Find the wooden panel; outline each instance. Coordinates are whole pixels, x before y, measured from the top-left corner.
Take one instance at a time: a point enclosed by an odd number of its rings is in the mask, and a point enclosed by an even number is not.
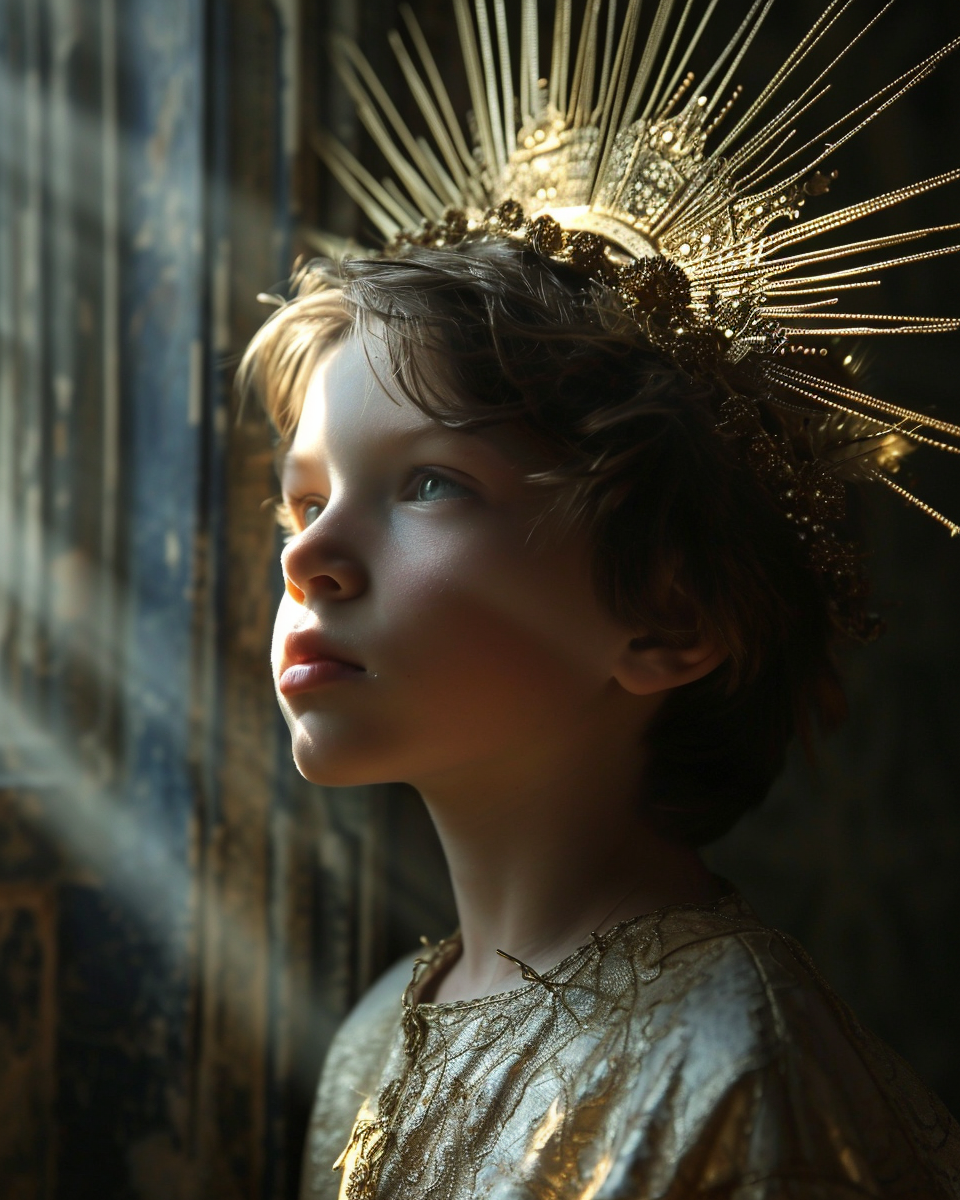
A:
[[[191,982],[191,822],[194,794],[189,747],[194,551],[197,517],[205,258],[201,229],[204,193],[203,12],[197,5],[103,0],[12,0],[0,7],[0,707],[0,878],[57,899],[57,925],[45,925],[44,963],[58,961],[56,1013],[49,1005],[41,1016],[48,1056],[56,1046],[56,1108],[48,1085],[21,1112],[12,1106],[21,1082],[15,1061],[4,1063],[0,1130],[59,1128],[57,1196],[173,1195],[185,1182]],[[12,927],[10,946],[26,944],[22,913]],[[50,1189],[53,1176],[36,1165],[32,1187]],[[20,1162],[17,1187],[26,1186],[29,1172]]]
[[[55,1046],[56,932],[54,905],[50,889],[2,885],[0,889],[0,1112],[5,1117],[0,1124],[0,1176],[5,1200],[48,1200],[54,1196],[56,1145],[56,1133],[53,1116]]]

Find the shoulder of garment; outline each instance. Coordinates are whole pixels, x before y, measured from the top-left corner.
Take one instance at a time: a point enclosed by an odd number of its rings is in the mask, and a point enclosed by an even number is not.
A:
[[[737,927],[701,928],[695,936],[664,937],[659,996],[645,1016],[645,1056],[627,1093],[602,1197],[662,1197],[677,1200],[702,1192],[735,1200],[832,1200],[854,1196],[918,1198],[960,1197],[960,1130],[944,1107],[904,1061],[866,1029],[823,980],[795,941],[756,922]]]

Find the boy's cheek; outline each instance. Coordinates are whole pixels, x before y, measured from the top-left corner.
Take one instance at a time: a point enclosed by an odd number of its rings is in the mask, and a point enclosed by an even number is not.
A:
[[[280,601],[274,623],[271,647],[271,666],[275,680],[278,672],[283,650],[284,639],[293,628],[296,622],[296,617],[300,607],[285,593]]]

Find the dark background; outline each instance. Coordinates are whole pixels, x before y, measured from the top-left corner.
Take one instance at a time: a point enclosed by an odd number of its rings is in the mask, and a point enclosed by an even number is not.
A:
[[[340,1015],[380,969],[424,935],[446,933],[453,919],[441,858],[418,799],[401,789],[319,790],[297,781],[274,706],[266,659],[278,583],[276,534],[265,502],[275,491],[269,434],[256,411],[239,412],[230,388],[232,365],[264,314],[255,296],[284,278],[319,228],[364,237],[365,222],[324,175],[309,145],[314,128],[329,127],[377,165],[324,56],[325,33],[335,28],[357,36],[392,93],[401,94],[385,38],[397,6],[381,0],[0,0],[0,1194],[13,1200],[227,1200],[294,1196],[304,1124],[324,1046]],[[800,937],[839,992],[960,1112],[960,1055],[955,1016],[960,996],[957,618],[960,553],[943,529],[890,496],[870,493],[865,504],[876,598],[890,629],[883,641],[843,656],[853,717],[810,766],[798,756],[768,802],[709,854],[767,918]],[[832,207],[956,166],[960,77],[953,59],[839,153]],[[900,0],[838,76],[826,104],[839,113],[959,32],[936,0]],[[959,420],[957,336],[871,344],[866,379],[886,397]],[[893,271],[864,302],[895,312],[960,314],[953,259]],[[740,75],[750,96],[821,11],[817,0],[779,0]],[[910,465],[918,492],[958,518],[957,459],[927,453]],[[863,226],[863,235],[949,219],[958,211],[956,185]],[[423,0],[416,9],[443,65],[459,56],[447,0]],[[878,6],[856,2],[835,46]]]

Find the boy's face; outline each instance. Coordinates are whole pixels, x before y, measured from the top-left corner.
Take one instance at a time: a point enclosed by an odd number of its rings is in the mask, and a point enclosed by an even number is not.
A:
[[[424,790],[433,783],[510,769],[511,762],[565,748],[603,721],[625,696],[611,666],[630,635],[594,595],[589,549],[581,533],[557,534],[546,493],[523,478],[534,462],[509,433],[469,434],[446,430],[378,381],[391,375],[380,343],[370,340],[371,365],[359,340],[349,337],[316,370],[282,474],[283,492],[297,531],[282,554],[287,590],[277,614],[272,660],[279,701],[292,733],[295,760],[304,777],[330,786],[405,780]]]

